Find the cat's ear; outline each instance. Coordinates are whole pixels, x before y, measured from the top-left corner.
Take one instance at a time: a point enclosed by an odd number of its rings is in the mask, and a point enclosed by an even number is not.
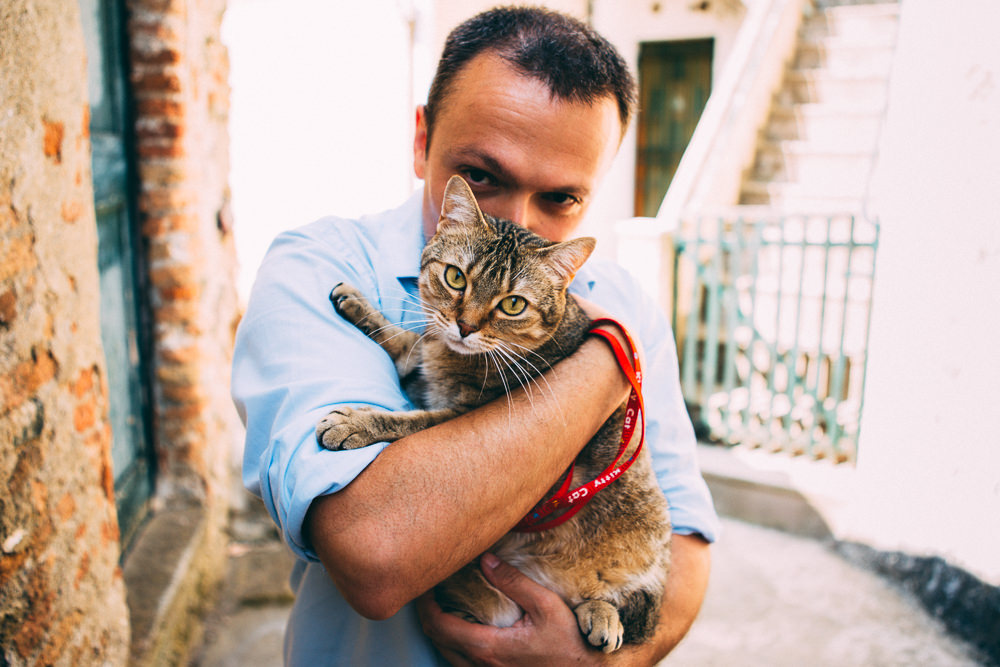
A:
[[[548,265],[567,286],[571,283],[576,273],[592,253],[596,245],[596,239],[589,237],[582,237],[543,248],[538,251]]]
[[[462,176],[454,175],[449,180],[445,188],[437,231],[447,230],[453,226],[483,225],[488,226],[471,189]]]

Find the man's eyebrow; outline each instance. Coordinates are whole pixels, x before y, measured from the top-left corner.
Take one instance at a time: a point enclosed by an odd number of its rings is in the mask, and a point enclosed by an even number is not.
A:
[[[502,181],[509,182],[515,180],[509,171],[492,155],[477,148],[469,147],[461,147],[452,152],[453,159],[460,162],[469,160],[473,163],[467,166],[476,166],[476,163]],[[548,189],[548,191],[568,194],[583,198],[590,196],[589,188],[582,186],[567,185]]]
[[[461,147],[453,151],[453,157],[458,161],[471,161],[480,165],[487,171],[503,180],[512,180],[511,174],[503,166],[498,160],[488,153],[476,148],[467,148]]]

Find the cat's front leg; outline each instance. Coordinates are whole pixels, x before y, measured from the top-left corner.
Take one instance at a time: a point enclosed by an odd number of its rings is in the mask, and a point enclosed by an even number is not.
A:
[[[617,650],[622,646],[624,635],[624,628],[617,608],[608,602],[601,600],[587,600],[574,609],[580,629],[589,644],[607,653],[611,653]]]
[[[420,338],[416,332],[406,330],[392,323],[364,297],[360,291],[348,283],[340,283],[334,287],[329,296],[331,302],[338,314],[351,323],[376,342],[388,353],[395,363],[400,377],[405,378],[413,369],[420,356],[412,354],[413,348]]]
[[[452,410],[392,412],[366,407],[354,408],[346,407],[337,407],[320,421],[316,429],[317,440],[320,445],[331,450],[343,450],[360,448],[379,442],[391,442],[425,429],[456,416],[457,412]]]

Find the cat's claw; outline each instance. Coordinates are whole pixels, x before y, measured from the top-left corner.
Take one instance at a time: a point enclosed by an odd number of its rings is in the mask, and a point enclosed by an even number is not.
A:
[[[350,286],[342,282],[334,286],[330,293],[328,298],[336,309],[338,307],[340,302],[349,295],[346,291],[350,289]]]
[[[369,413],[374,411],[362,408],[354,409],[347,407],[340,407],[330,413],[319,422],[316,429],[316,435],[318,443],[325,448],[336,451],[354,449],[370,445],[380,440],[365,427],[370,420]]]
[[[368,312],[368,304],[364,296],[354,287],[347,283],[338,283],[330,293],[329,299],[337,313],[357,326],[358,322],[363,321]]]
[[[576,607],[574,611],[577,617],[579,628],[590,644],[606,653],[611,653],[621,648],[623,641],[624,629],[617,609],[609,603],[601,600],[589,600]]]

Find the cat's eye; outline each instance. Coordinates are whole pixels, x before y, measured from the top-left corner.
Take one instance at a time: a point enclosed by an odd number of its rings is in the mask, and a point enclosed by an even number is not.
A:
[[[524,311],[527,304],[526,300],[519,296],[513,295],[505,298],[499,304],[500,309],[506,314],[511,316],[515,316],[520,314]]]
[[[451,265],[449,265],[445,270],[444,276],[446,282],[452,289],[461,290],[465,288],[467,284],[466,278],[459,268]]]

